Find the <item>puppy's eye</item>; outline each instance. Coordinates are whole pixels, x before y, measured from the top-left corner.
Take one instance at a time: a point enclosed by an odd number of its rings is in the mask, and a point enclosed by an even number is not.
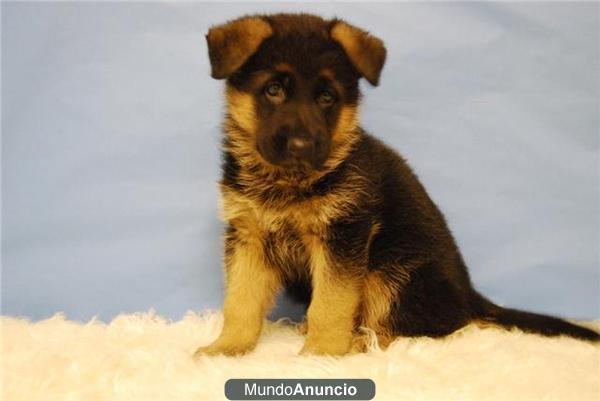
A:
[[[334,95],[331,91],[327,90],[323,90],[325,91],[320,92],[318,96],[317,97],[317,103],[322,107],[328,107],[332,105],[335,101],[336,100]]]
[[[283,101],[285,97],[285,93],[281,84],[277,82],[273,82],[271,83],[270,83],[266,86],[264,91],[267,98],[272,101],[276,103],[279,103]]]

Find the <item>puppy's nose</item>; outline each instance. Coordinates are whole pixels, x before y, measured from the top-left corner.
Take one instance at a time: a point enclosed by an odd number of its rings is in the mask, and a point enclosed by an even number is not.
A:
[[[309,151],[312,145],[310,140],[298,137],[289,137],[287,144],[287,149],[289,153],[294,156],[301,156],[305,154]]]

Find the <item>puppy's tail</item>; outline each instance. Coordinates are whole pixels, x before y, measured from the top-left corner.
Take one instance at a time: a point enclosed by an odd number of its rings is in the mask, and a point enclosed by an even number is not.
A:
[[[577,325],[568,322],[559,318],[545,315],[501,307],[493,303],[478,293],[474,292],[472,300],[473,304],[473,308],[476,313],[476,320],[486,324],[501,326],[508,329],[517,328],[525,332],[539,334],[546,336],[557,336],[564,335],[583,340],[594,342],[600,342],[600,334],[590,329]]]

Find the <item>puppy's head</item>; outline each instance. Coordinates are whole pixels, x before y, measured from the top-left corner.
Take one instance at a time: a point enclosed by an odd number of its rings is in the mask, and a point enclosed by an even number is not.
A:
[[[357,136],[357,109],[359,98],[358,80],[363,77],[373,85],[377,85],[386,54],[382,41],[362,30],[339,20],[327,20],[307,14],[279,14],[268,16],[248,16],[212,28],[206,36],[213,77],[217,79],[227,79],[227,96],[228,110],[226,124],[230,149],[249,163],[254,160],[261,164],[290,171],[322,170],[342,158]]]

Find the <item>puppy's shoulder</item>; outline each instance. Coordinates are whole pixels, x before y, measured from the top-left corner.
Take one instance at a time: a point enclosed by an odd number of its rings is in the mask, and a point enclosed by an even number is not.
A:
[[[411,169],[403,157],[395,150],[377,138],[368,133],[363,131],[362,137],[348,161],[350,163],[358,167],[361,172],[376,182],[385,181],[395,176],[399,179],[408,175],[409,176],[413,174]]]

